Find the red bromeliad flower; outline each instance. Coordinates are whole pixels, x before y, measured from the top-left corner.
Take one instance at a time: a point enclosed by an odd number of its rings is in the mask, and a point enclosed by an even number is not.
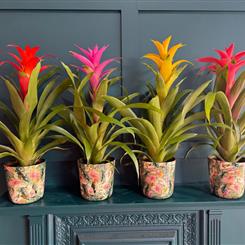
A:
[[[116,60],[115,58],[111,58],[106,60],[102,62],[101,61],[102,56],[105,51],[109,46],[110,45],[106,45],[101,48],[99,48],[97,44],[93,49],[88,48],[87,50],[77,46],[78,48],[84,55],[71,51],[69,52],[73,55],[72,56],[79,60],[83,65],[84,66],[80,67],[77,66],[75,67],[81,70],[87,74],[93,73],[91,78],[90,79],[90,84],[92,91],[93,96],[97,95],[96,94],[96,91],[100,83],[105,76],[111,73],[113,69],[110,69],[104,70],[110,63]]]
[[[16,61],[17,63],[11,62],[13,61],[7,61],[18,71],[18,75],[20,86],[22,99],[24,100],[25,97],[28,91],[28,87],[31,74],[33,70],[40,61],[42,60],[43,56],[37,56],[36,54],[40,48],[39,46],[32,47],[32,48],[28,45],[27,44],[24,50],[20,46],[16,45],[9,45],[10,47],[14,47],[17,51],[19,54],[19,56],[13,53],[9,52],[9,55],[13,57]],[[42,71],[47,68],[47,66],[43,66],[40,71]]]
[[[208,69],[213,72],[217,74],[222,71],[224,67],[225,68],[227,76],[226,81],[226,86],[225,93],[232,107],[234,102],[230,96],[230,92],[235,82],[235,79],[236,73],[239,69],[245,65],[245,60],[241,60],[245,55],[245,51],[238,52],[237,54],[233,55],[234,51],[234,46],[233,42],[229,47],[224,50],[214,50],[219,54],[220,58],[220,59],[211,56],[199,58],[198,60],[199,62],[203,62],[210,63],[208,66],[201,68],[203,70]]]

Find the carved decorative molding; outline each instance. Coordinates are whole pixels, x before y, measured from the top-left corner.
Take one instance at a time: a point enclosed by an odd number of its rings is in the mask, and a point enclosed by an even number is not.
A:
[[[198,223],[198,213],[193,211],[189,212],[180,212],[176,213],[170,212],[149,212],[141,213],[143,212],[113,213],[92,214],[60,216],[55,216],[55,229],[56,243],[60,245],[64,245],[71,244],[75,234],[78,230],[82,232],[82,230],[90,228],[94,228],[96,231],[96,228],[117,227],[148,227],[161,226],[163,230],[166,229],[166,226],[173,226],[182,227],[183,235],[181,239],[184,245],[189,245],[198,244],[198,240],[197,236],[199,224]],[[74,229],[76,231],[74,234]]]

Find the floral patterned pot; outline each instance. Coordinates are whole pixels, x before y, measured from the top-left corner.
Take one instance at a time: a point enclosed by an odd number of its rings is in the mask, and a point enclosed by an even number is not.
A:
[[[219,197],[229,199],[236,199],[242,197],[244,193],[245,184],[244,175],[245,174],[244,169],[244,164],[242,163],[235,163],[227,162],[219,160],[214,157],[209,157],[209,175],[210,187],[211,193],[213,193]]]
[[[16,204],[26,204],[34,202],[38,200],[43,197],[44,193],[46,162],[43,160],[38,163],[34,165],[28,166],[16,166],[12,163],[8,163],[4,165],[5,174],[6,178],[9,195],[12,202]]]
[[[114,177],[115,159],[110,162],[98,164],[88,164],[84,163],[82,159],[78,159],[78,165],[80,180],[80,188],[81,196],[85,199],[91,201],[97,201],[104,200],[108,198],[112,195],[113,191]]]
[[[167,162],[153,163],[142,159],[140,162],[140,180],[142,191],[145,196],[149,198],[158,199],[164,199],[168,198],[173,194],[174,188],[174,181],[175,169],[176,161],[175,159],[171,161]]]

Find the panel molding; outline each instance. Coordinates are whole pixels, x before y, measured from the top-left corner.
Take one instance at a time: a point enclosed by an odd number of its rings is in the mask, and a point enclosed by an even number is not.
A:
[[[178,233],[178,244],[191,245],[199,243],[198,233],[199,229],[199,219],[197,211],[179,211],[175,213],[173,212],[139,212],[135,212],[119,213],[86,214],[72,215],[58,215],[54,217],[55,237],[55,242],[60,245],[71,244],[76,241],[78,231],[81,233],[88,230],[91,231],[100,231],[103,229],[123,227],[125,228],[130,227],[132,228],[152,230],[157,226],[163,230],[170,230],[175,229]]]
[[[226,0],[222,1],[216,0],[173,0],[175,1],[167,0],[104,0],[80,0],[74,1],[54,0],[52,1],[48,0],[44,1],[38,0],[20,1],[12,0],[6,1],[0,1],[0,9],[3,10],[45,10],[117,10],[128,9],[131,4],[133,4],[138,8],[136,9],[142,11],[147,10],[156,11],[160,10],[171,11],[229,11],[238,12],[245,11],[245,2],[240,0]]]
[[[221,220],[223,211],[219,210],[209,210],[208,213],[208,237],[209,245],[221,245]]]
[[[46,244],[45,239],[45,226],[44,222],[45,220],[45,216],[41,216],[41,215],[39,216],[28,216],[29,224],[29,241],[30,245],[44,245]]]

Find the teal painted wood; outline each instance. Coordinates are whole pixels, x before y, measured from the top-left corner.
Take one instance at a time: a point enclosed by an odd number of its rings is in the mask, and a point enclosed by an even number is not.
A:
[[[210,210],[209,213],[209,228],[208,233],[209,245],[221,245],[221,221],[222,213],[224,213],[220,210]]]
[[[29,223],[29,241],[31,245],[44,245],[46,244],[45,223],[45,217],[43,216],[30,216],[28,217]]]
[[[209,194],[207,186],[202,184],[198,185],[177,186],[173,197],[166,200],[153,200],[146,198],[138,191],[124,187],[116,187],[114,195],[110,199],[100,202],[89,202],[84,200],[80,197],[79,192],[69,189],[51,188],[47,188],[45,196],[43,199],[35,203],[27,205],[15,205],[11,204],[6,194],[0,198],[0,228],[4,226],[3,220],[10,227],[15,227],[18,231],[22,232],[22,236],[17,236],[19,242],[14,242],[13,237],[8,237],[9,232],[0,236],[0,241],[5,245],[17,244],[21,245],[27,244],[24,234],[29,234],[29,244],[34,245],[51,244],[56,244],[60,245],[81,243],[90,244],[104,244],[110,239],[116,245],[123,241],[126,244],[160,244],[197,245],[201,244],[205,245],[242,244],[245,240],[245,234],[242,233],[238,236],[234,238],[233,234],[234,230],[245,225],[245,219],[239,217],[239,211],[242,215],[245,210],[245,197],[239,200],[224,200]],[[21,219],[25,223],[18,223]],[[29,220],[29,226],[26,224]]]
[[[197,245],[202,244],[218,245],[230,242],[222,239],[222,225],[228,226],[234,226],[238,222],[243,226],[244,219],[242,222],[232,218],[232,210],[245,210],[245,198],[238,200],[224,200],[209,194],[206,185],[190,185],[186,186],[177,186],[173,197],[166,200],[153,200],[143,197],[139,192],[127,188],[117,187],[113,196],[108,200],[101,202],[89,202],[82,199],[78,192],[72,192],[72,190],[53,188],[47,188],[45,197],[41,200],[35,203],[27,205],[14,205],[9,202],[6,195],[0,198],[0,217],[10,218],[10,222],[16,222],[10,217],[20,216],[27,220],[26,216],[28,213],[29,227],[29,240],[31,245],[51,244],[74,244],[79,241],[88,244],[101,244],[96,242],[100,240],[102,244],[107,242],[109,238],[118,245],[122,240],[131,244],[158,244],[166,242],[180,245],[185,244]],[[229,218],[229,223],[223,224],[222,217],[227,212],[231,212]],[[234,241],[243,241],[244,237],[241,236]],[[155,239],[150,242],[152,235]]]
[[[195,184],[191,185],[176,186],[173,196],[171,198],[164,200],[160,200],[148,199],[141,194],[139,190],[128,187],[115,187],[112,197],[104,201],[96,202],[90,202],[82,199],[79,192],[79,188],[69,188],[65,187],[63,188],[47,187],[45,193],[44,198],[34,203],[27,205],[15,205],[10,202],[7,194],[0,196],[0,216],[21,214],[22,215],[38,215],[50,213],[53,214],[64,213],[68,211],[70,213],[91,212],[95,211],[99,208],[101,210],[121,208],[126,210],[130,210],[135,207],[140,210],[153,207],[156,209],[164,208],[170,210],[184,209],[187,210],[195,210],[199,209],[202,210],[216,209],[235,208],[245,208],[245,196],[237,200],[228,200],[219,198],[209,193],[209,189],[207,185],[199,184]]]

